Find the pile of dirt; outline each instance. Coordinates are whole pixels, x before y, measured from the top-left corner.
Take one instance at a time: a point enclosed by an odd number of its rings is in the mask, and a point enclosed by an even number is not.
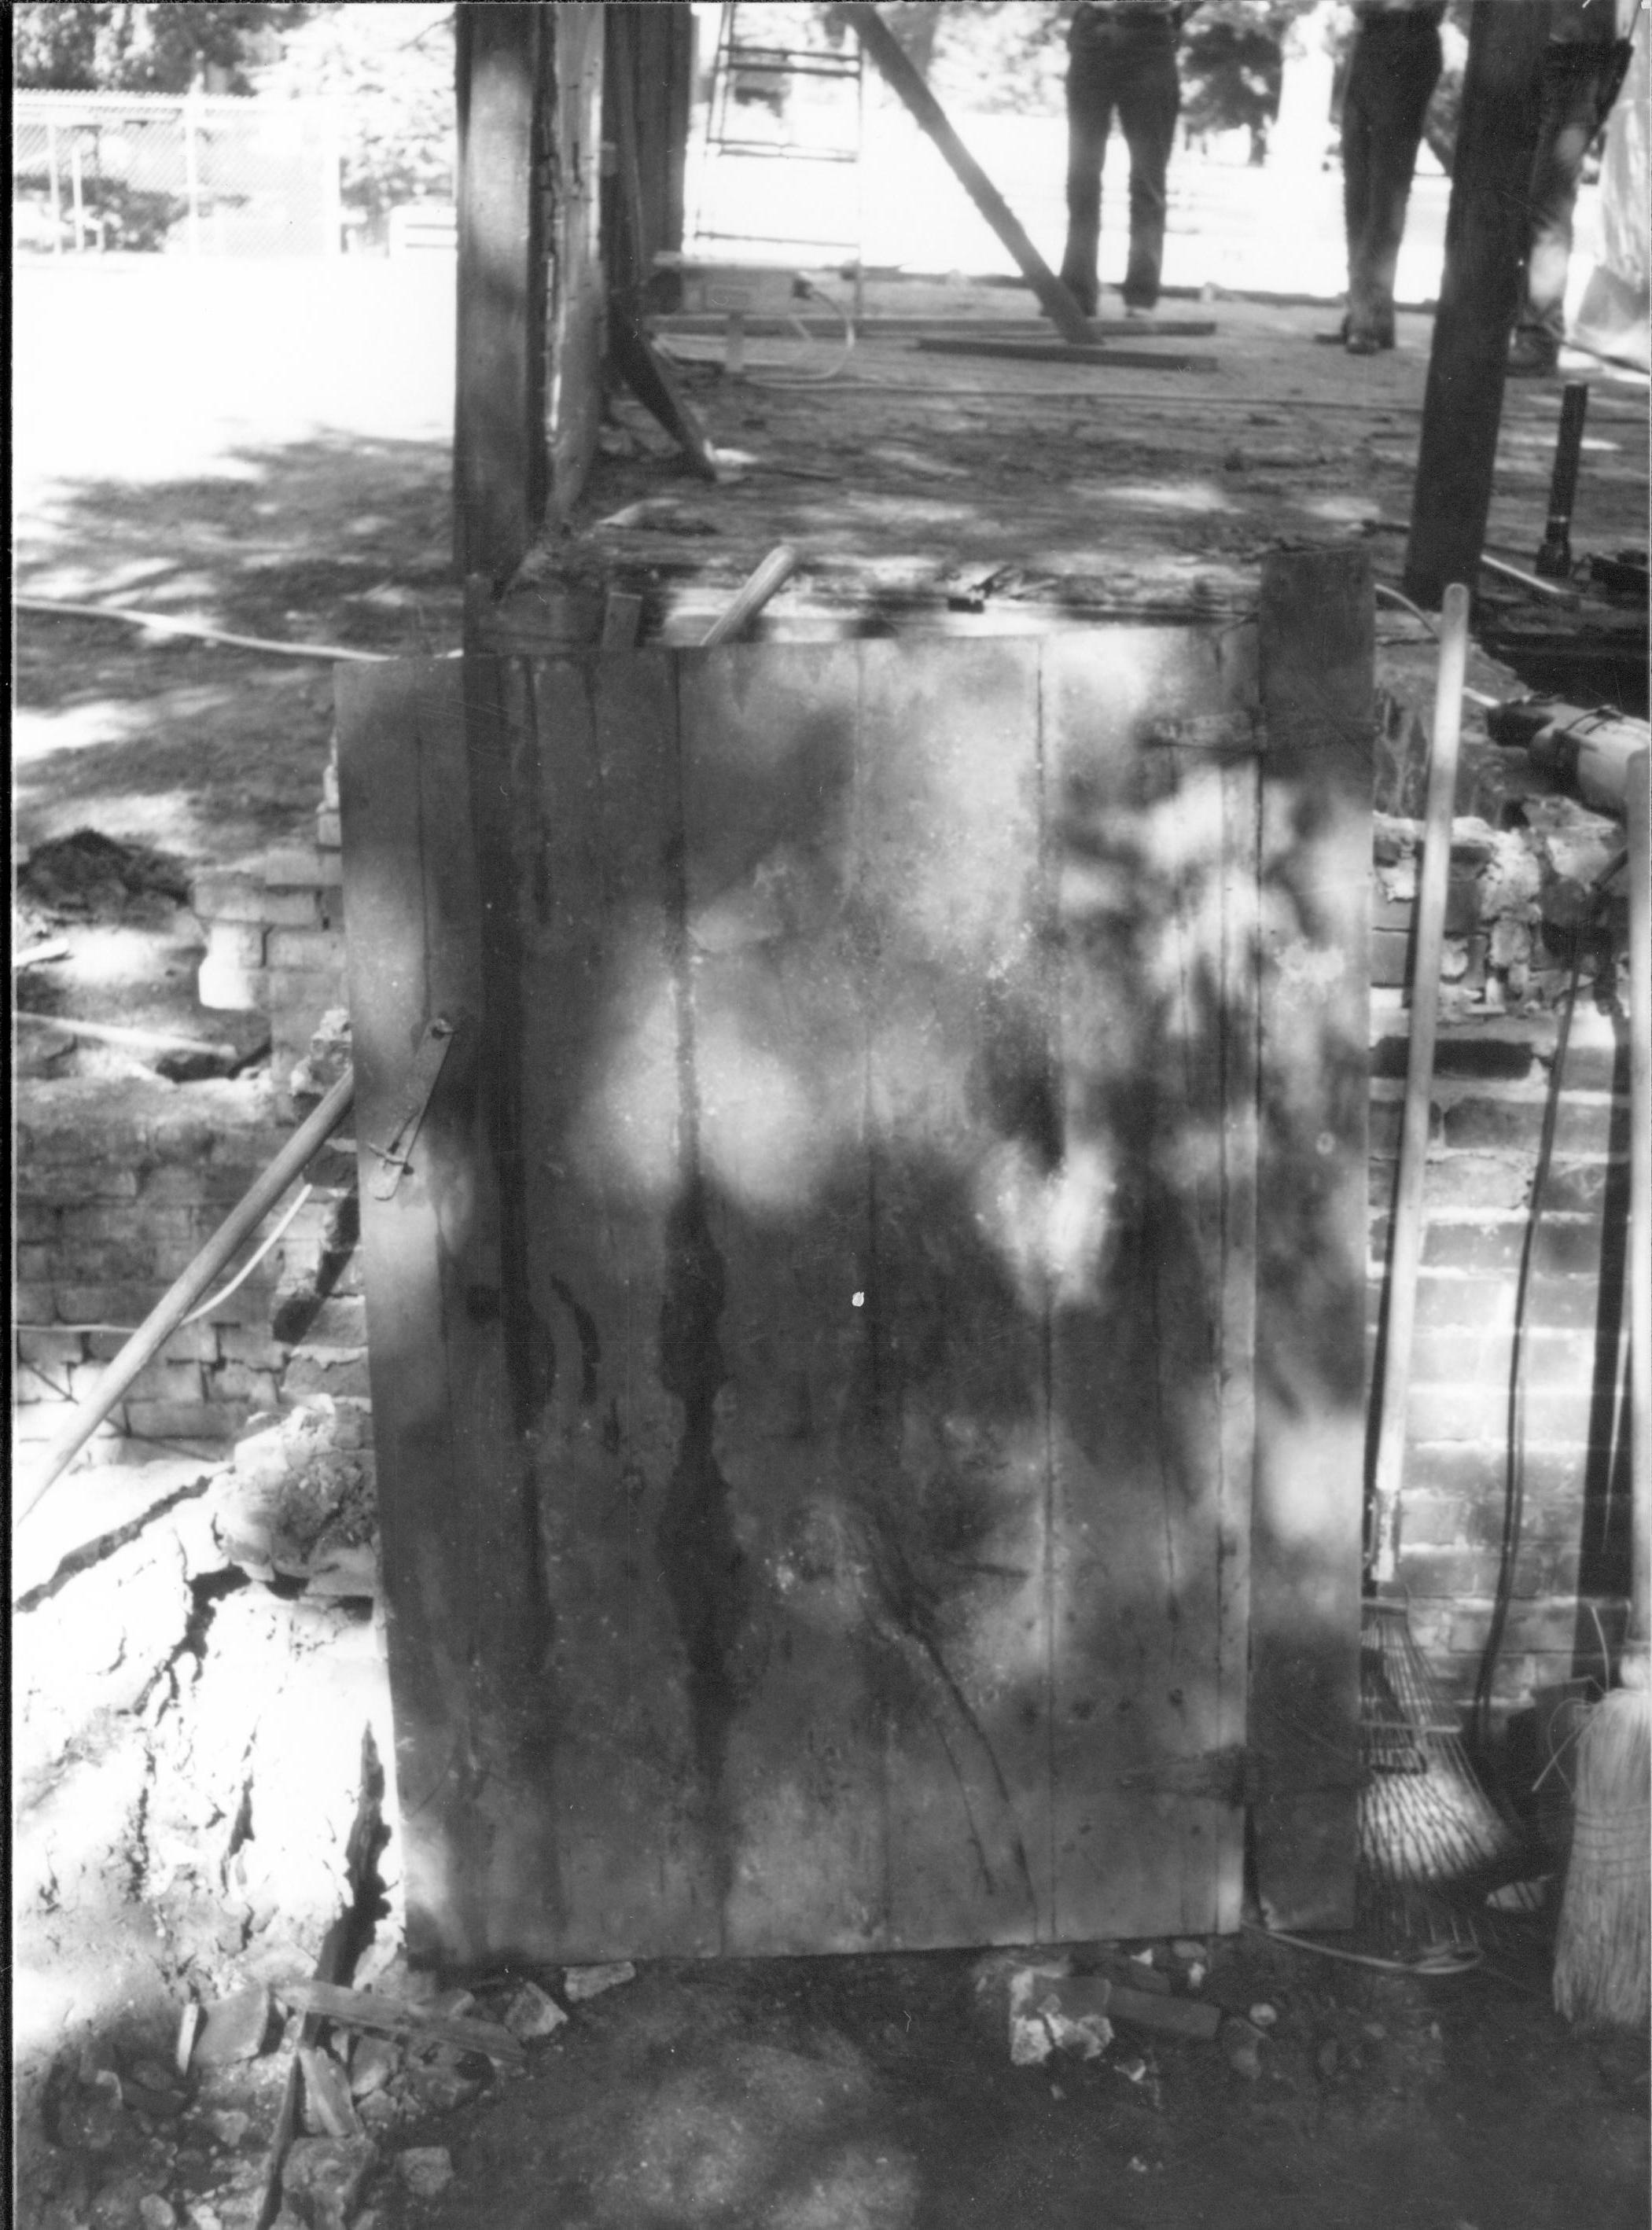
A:
[[[168,853],[84,827],[35,847],[18,871],[13,911],[16,999],[18,1015],[30,1018],[20,1036],[19,1075],[46,1080],[152,1073],[177,1083],[239,1073],[265,1057],[270,1039],[264,1016],[205,1009],[197,996],[197,975],[206,940],[191,907],[187,863]]]
[[[41,844],[29,854],[18,879],[18,896],[38,920],[57,922],[75,918],[107,921],[149,916],[152,900],[159,899],[176,906],[189,905],[190,889],[187,869],[182,861],[147,847],[112,838],[85,826],[63,837]]]

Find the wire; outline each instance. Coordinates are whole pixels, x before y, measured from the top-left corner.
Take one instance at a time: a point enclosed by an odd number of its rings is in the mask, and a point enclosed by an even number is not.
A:
[[[1560,1014],[1533,1175],[1532,1196],[1517,1274],[1507,1408],[1507,1447],[1503,1532],[1493,1614],[1478,1672],[1472,1706],[1476,1743],[1483,1756],[1489,1750],[1492,1687],[1511,1603],[1523,1521],[1526,1447],[1526,1408],[1523,1364],[1528,1305],[1536,1247],[1556,1133],[1564,1067],[1584,959],[1585,938],[1581,926],[1577,931],[1570,979]],[[1617,873],[1621,860],[1615,856],[1591,886],[1596,908],[1604,901],[1605,884]]]
[[[837,378],[842,373],[856,345],[856,336],[852,317],[835,299],[800,275],[795,283],[807,296],[825,305],[841,320],[844,332],[836,357],[823,368],[810,368],[804,358],[760,371],[748,364],[741,377],[753,385],[777,389],[814,386]],[[666,336],[656,334],[655,344],[683,365],[702,365],[715,360],[711,358],[670,348]],[[813,337],[795,313],[788,314],[787,320],[802,339],[806,349],[813,345]]]
[[[301,1185],[296,1196],[257,1248],[234,1277],[182,1319],[182,1324],[192,1324],[205,1317],[234,1294],[284,1234],[314,1192],[314,1185],[307,1181]]]
[[[1439,641],[1439,629],[1422,609],[1399,591],[1382,583],[1376,583],[1374,586],[1375,595],[1407,611],[1421,623],[1432,639]]]
[[[1427,614],[1399,591],[1381,582],[1373,583],[1375,595],[1404,609],[1420,622],[1432,639],[1439,641],[1438,629]],[[1462,693],[1465,699],[1483,708],[1490,708],[1499,706],[1502,700],[1481,692],[1465,686]]]
[[[1413,1960],[1399,1960],[1351,1951],[1317,1943],[1306,1937],[1248,1921],[1242,1924],[1246,1931],[1313,1955],[1382,1971],[1427,1976],[1455,1975],[1467,1972],[1481,1965],[1481,1954],[1443,1950],[1437,1952],[1425,1952]]]
[[[326,661],[388,662],[392,654],[329,645],[294,644],[241,635],[135,609],[68,602],[20,594],[13,599],[16,609],[45,614],[104,619],[268,654]]]

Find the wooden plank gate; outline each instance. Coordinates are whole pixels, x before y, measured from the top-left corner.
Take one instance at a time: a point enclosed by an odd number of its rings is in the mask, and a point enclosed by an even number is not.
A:
[[[371,1371],[410,1938],[416,1954],[452,1961],[846,1950],[1227,1930],[1239,1924],[1248,1815],[1268,1909],[1297,1925],[1351,1919],[1358,1672],[1371,626],[1365,560],[1342,551],[1270,559],[1256,626],[1094,628],[1016,639],[872,641],[561,660],[413,661],[340,675],[341,784]]]

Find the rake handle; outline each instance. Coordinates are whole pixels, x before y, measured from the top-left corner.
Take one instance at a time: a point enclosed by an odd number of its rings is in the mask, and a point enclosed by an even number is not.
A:
[[[1371,1578],[1378,1587],[1391,1584],[1397,1569],[1398,1505],[1403,1472],[1417,1283],[1421,1260],[1425,1179],[1449,862],[1468,646],[1469,597],[1466,586],[1452,584],[1443,600],[1414,952],[1410,1043],[1388,1283],[1385,1354],[1374,1477]]]

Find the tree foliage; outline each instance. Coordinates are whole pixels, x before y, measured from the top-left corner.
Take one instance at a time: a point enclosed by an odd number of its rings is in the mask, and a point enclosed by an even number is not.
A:
[[[81,0],[46,0],[46,4],[17,4],[11,11],[15,84],[21,88],[182,93],[209,79],[214,90],[242,93],[249,89],[251,71],[279,53],[279,32],[311,12],[306,6],[241,0],[230,4],[82,4]]]
[[[342,146],[344,203],[375,224],[398,203],[451,197],[455,121],[453,7],[441,4],[314,6],[281,43],[280,59],[257,74],[257,90],[275,96],[328,95],[339,98]]]
[[[945,105],[964,110],[1060,113],[1067,61],[1066,35],[1077,0],[882,0],[879,13]],[[1277,108],[1281,72],[1281,41],[1292,21],[1314,6],[1314,0],[1204,0],[1188,20],[1180,51],[1184,112],[1196,130],[1262,129]],[[829,23],[836,10],[823,5],[809,12]],[[742,8],[742,21],[764,11]]]

